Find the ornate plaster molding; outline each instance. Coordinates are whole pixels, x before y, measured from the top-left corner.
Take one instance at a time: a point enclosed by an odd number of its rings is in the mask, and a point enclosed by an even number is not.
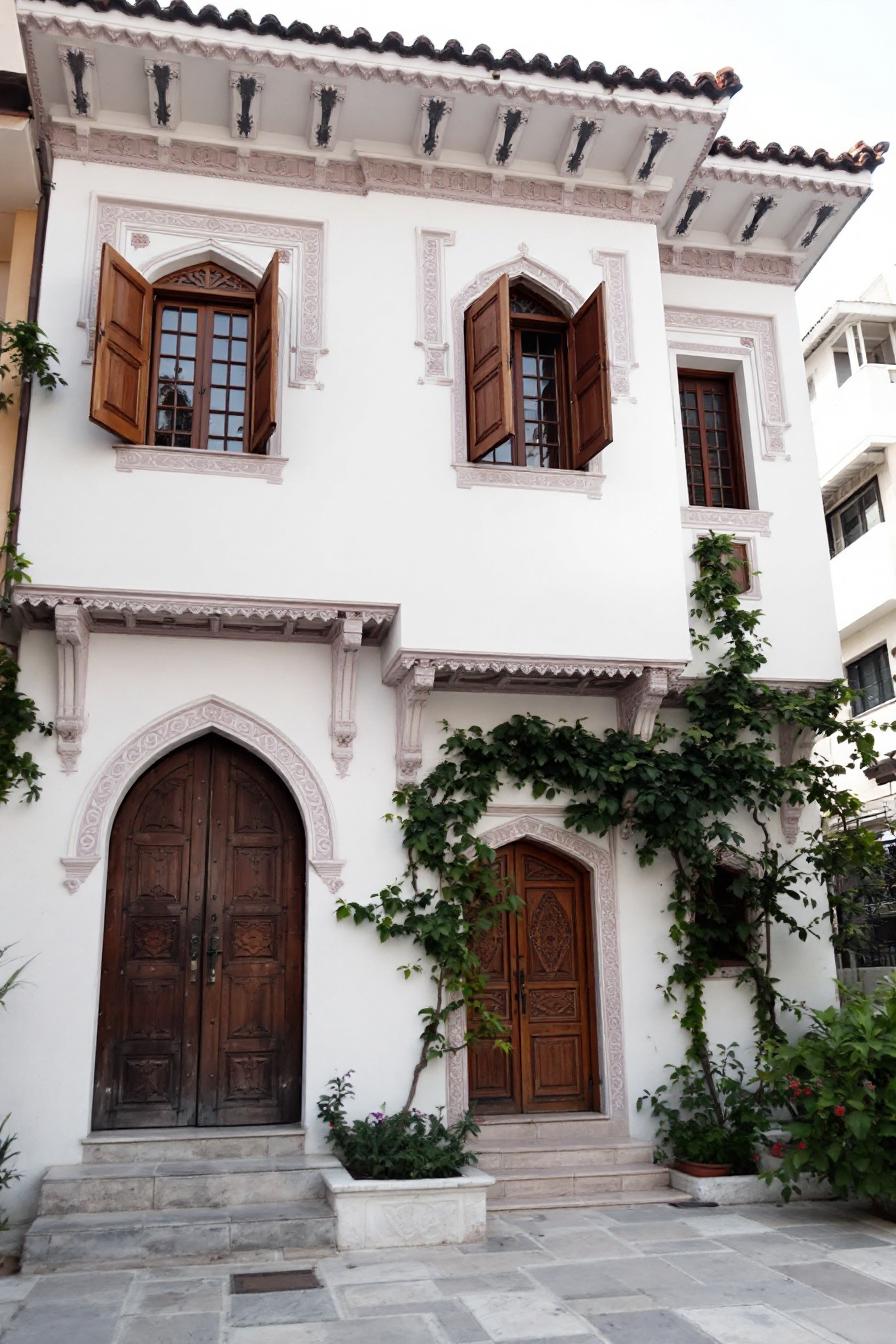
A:
[[[135,778],[155,760],[182,743],[213,730],[250,749],[279,773],[295,799],[305,824],[310,864],[334,894],[341,886],[342,862],[336,858],[335,829],[332,805],[321,782],[310,763],[288,738],[267,722],[215,695],[164,714],[130,737],[100,768],[80,801],[72,826],[69,856],[60,859],[66,874],[64,884],[70,892],[76,891],[105,854],[111,822],[120,801]]]
[[[700,165],[699,174],[700,181],[732,182],[795,190],[802,192],[858,198],[866,197],[872,189],[852,181],[839,180],[829,172],[813,176],[783,173],[765,168],[744,168],[726,167],[722,161],[716,159],[705,161]]]
[[[73,604],[61,603],[54,609],[54,625],[57,649],[57,707],[54,722],[57,749],[64,773],[71,773],[77,770],[86,722],[85,706],[89,640],[89,629],[86,616],[82,608]]]
[[[364,635],[363,620],[358,616],[352,615],[339,620],[335,627],[331,643],[332,696],[330,725],[331,749],[337,773],[341,778],[347,774],[353,754],[353,743],[357,730],[355,715],[358,659]]]
[[[665,205],[665,192],[601,186],[572,178],[532,177],[443,164],[376,156],[360,152],[352,160],[327,159],[325,155],[260,149],[246,143],[222,145],[155,133],[105,129],[93,126],[88,129],[57,122],[52,125],[50,140],[56,157],[151,168],[172,172],[366,195],[371,191],[379,191],[613,219],[658,224]]]
[[[616,1136],[628,1132],[618,911],[612,859],[608,851],[574,832],[531,815],[523,815],[480,833],[479,838],[493,850],[520,839],[530,838],[578,859],[591,872],[594,908],[598,1033],[602,1047],[598,1053],[603,1067],[602,1090],[602,1112],[608,1116]],[[447,1073],[447,1113],[449,1120],[458,1119],[467,1107],[467,1083],[466,1050],[449,1057]],[[463,1017],[458,1013],[456,1022],[450,1025],[449,1043],[460,1044],[463,1040]]]
[[[755,510],[746,510],[715,508],[706,508],[699,506],[686,506],[681,508],[681,526],[707,532],[711,530],[738,533],[755,532],[763,536],[771,536],[770,523],[772,513]]]
[[[645,669],[638,677],[623,688],[617,697],[617,708],[619,729],[647,741],[652,737],[658,712],[664,699],[670,691],[670,674],[667,668],[654,667]]]
[[[286,364],[289,386],[317,386],[319,358],[327,352],[323,337],[324,279],[324,225],[320,223],[150,205],[138,201],[98,197],[93,200],[78,322],[88,334],[84,363],[92,362],[101,247],[107,241],[126,256],[128,239],[134,231],[166,236],[195,238],[197,243],[214,248],[218,243],[260,245],[281,252],[281,277],[286,273],[289,282],[286,329],[288,352]],[[219,152],[237,155],[236,148],[226,147]]]
[[[630,382],[630,371],[638,366],[634,358],[633,329],[628,272],[628,253],[593,249],[591,255],[595,264],[601,267],[607,294],[606,306],[611,369],[611,386],[614,400],[625,399],[636,401],[631,395]]]
[[[114,444],[115,469],[120,472],[147,471],[236,477],[244,479],[259,479],[274,485],[281,485],[284,466],[290,459],[276,454],[243,454],[125,444]]]
[[[396,690],[396,752],[397,782],[400,787],[415,781],[422,762],[422,738],[423,712],[434,687],[435,671],[434,665],[425,661],[414,661],[395,684]]]
[[[418,228],[416,232],[417,288],[417,337],[415,344],[424,352],[424,374],[417,382],[449,385],[452,381],[448,365],[449,353],[446,324],[444,249],[455,244],[454,232]]]
[[[463,378],[459,376],[452,380],[452,403],[453,461],[457,486],[465,489],[480,486],[521,489],[545,489],[575,493],[591,498],[601,498],[604,475],[600,454],[589,466],[588,471],[542,470],[468,462],[467,454],[466,390]],[[455,367],[463,369],[464,331],[464,316],[469,305],[501,275],[506,274],[512,279],[523,275],[562,305],[571,316],[584,303],[584,297],[562,275],[531,257],[526,243],[520,243],[517,255],[481,272],[451,300],[451,328]]]
[[[419,650],[399,649],[385,666],[382,679],[385,685],[400,686],[411,671],[420,666],[434,672],[434,689],[483,692],[543,691],[556,694],[612,694],[619,683],[651,671],[659,671],[667,675],[670,688],[687,666],[683,663],[650,664],[622,659],[612,660],[509,655],[501,653]]]
[[[778,726],[779,758],[781,766],[788,766],[811,756],[816,739],[815,733],[811,730],[792,723],[781,722]],[[796,842],[799,832],[799,826],[804,806],[797,804],[785,803],[780,806],[779,813],[782,832],[786,841],[792,844]]]
[[[787,416],[778,353],[776,322],[773,317],[714,310],[667,307],[665,311],[666,332],[675,334],[669,348],[678,348],[678,333],[699,333],[730,338],[732,345],[724,350],[730,357],[743,359],[747,355],[754,369],[761,411],[763,437],[759,446],[763,459],[787,459],[784,436],[790,426]]]
[[[793,287],[799,283],[800,272],[799,260],[787,255],[747,252],[743,253],[717,248],[689,246],[671,243],[660,244],[659,252],[661,271],[700,277],[745,280],[789,285]]]
[[[537,83],[522,87],[522,76],[512,73],[509,78],[492,79],[492,72],[456,76],[441,70],[412,67],[410,63],[376,65],[370,61],[356,61],[349,55],[333,59],[319,54],[301,54],[294,47],[271,40],[249,47],[238,40],[213,35],[205,28],[202,36],[179,32],[167,24],[158,30],[126,26],[111,19],[88,14],[74,18],[35,10],[26,3],[19,8],[27,28],[69,39],[78,38],[159,51],[184,53],[204,59],[220,58],[230,62],[317,73],[324,79],[356,77],[364,81],[468,93],[548,105],[632,114],[642,118],[666,117],[678,122],[707,123],[717,130],[724,118],[724,111],[681,100],[663,102],[651,99],[649,93],[631,97],[590,87],[581,94]]]

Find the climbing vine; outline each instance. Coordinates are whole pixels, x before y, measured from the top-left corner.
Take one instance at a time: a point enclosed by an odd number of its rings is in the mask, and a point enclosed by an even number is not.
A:
[[[722,1112],[714,1087],[703,985],[719,966],[720,935],[729,933],[730,909],[719,896],[716,879],[720,861],[736,873],[731,888],[744,915],[737,931],[743,954],[737,980],[752,994],[757,1044],[781,1037],[780,1014],[801,1010],[782,993],[774,973],[772,928],[779,926],[800,940],[829,935],[838,918],[838,889],[881,864],[880,845],[858,823],[859,801],[843,784],[844,766],[814,757],[779,752],[780,726],[794,739],[832,738],[846,746],[849,762],[867,766],[874,758],[874,738],[867,728],[843,715],[851,694],[844,681],[794,690],[761,680],[767,660],[758,611],[740,604],[731,537],[711,534],[694,547],[699,574],[692,588],[692,644],[705,661],[704,672],[680,687],[681,724],[658,722],[649,742],[620,729],[595,734],[580,721],[552,723],[534,714],[515,715],[492,729],[446,727],[441,761],[422,781],[393,794],[408,864],[401,879],[366,902],[339,901],[336,917],[374,925],[381,940],[411,939],[417,958],[400,968],[408,978],[430,967],[434,1001],[421,1010],[421,1044],[406,1104],[409,1108],[426,1063],[478,1039],[494,1039],[497,1048],[509,1049],[502,1022],[483,1003],[484,978],[476,950],[482,936],[521,901],[497,874],[494,852],[474,834],[493,796],[504,780],[541,798],[563,800],[566,827],[600,836],[619,825],[629,829],[642,868],[667,855],[672,867],[670,953],[661,953],[666,973],[663,991],[689,1038],[688,1056],[701,1070],[720,1121]],[[778,840],[780,809],[807,807],[827,820],[802,829],[794,846]],[[461,1005],[467,1008],[467,1035],[462,1043],[449,1038],[450,1015]]]
[[[18,684],[19,666],[15,656],[0,643],[0,804],[5,803],[21,788],[27,801],[34,801],[40,796],[42,772],[29,751],[19,749],[19,737],[36,730],[43,735],[52,734],[52,726],[40,720],[35,702],[20,690]],[[15,514],[8,514],[6,535],[0,545],[0,622],[8,615],[10,604],[7,594],[11,585],[30,581],[29,561],[13,544],[11,538]]]

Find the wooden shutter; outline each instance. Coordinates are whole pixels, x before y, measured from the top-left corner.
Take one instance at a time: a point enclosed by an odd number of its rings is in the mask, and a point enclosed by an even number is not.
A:
[[[151,284],[107,243],[102,250],[94,361],[89,418],[127,442],[146,443],[146,434],[152,329],[153,293]]]
[[[601,283],[572,318],[570,326],[570,347],[572,406],[572,456],[574,469],[583,467],[612,441],[612,414],[603,284]]]
[[[250,448],[252,452],[262,452],[268,439],[276,427],[277,371],[279,341],[278,330],[279,258],[275,251],[257,292],[255,320],[252,427]]]
[[[507,275],[503,275],[469,307],[465,315],[466,376],[468,452],[470,461],[477,461],[513,433],[513,399],[510,363],[511,359],[509,281]]]

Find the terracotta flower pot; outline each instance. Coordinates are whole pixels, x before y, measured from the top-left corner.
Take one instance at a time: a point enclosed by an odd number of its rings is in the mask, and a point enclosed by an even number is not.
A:
[[[731,1174],[732,1166],[728,1164],[705,1163],[676,1159],[674,1163],[675,1169],[683,1173],[694,1177],[705,1178],[725,1177]]]

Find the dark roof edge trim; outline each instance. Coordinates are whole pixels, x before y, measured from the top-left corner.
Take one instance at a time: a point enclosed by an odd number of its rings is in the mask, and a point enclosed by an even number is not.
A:
[[[129,17],[153,18],[167,22],[182,22],[195,27],[207,27],[317,45],[329,45],[345,50],[359,49],[374,54],[391,54],[406,58],[418,57],[470,67],[478,67],[494,72],[510,71],[517,74],[539,75],[581,83],[596,83],[607,89],[646,90],[656,94],[674,93],[688,98],[704,97],[715,103],[731,97],[743,87],[734,70],[726,67],[715,73],[700,73],[691,80],[678,70],[664,79],[655,69],[647,69],[639,76],[623,65],[611,72],[600,62],[592,62],[584,69],[576,58],[567,54],[558,64],[540,52],[528,60],[512,48],[499,57],[486,45],[477,45],[469,54],[459,42],[452,39],[440,48],[424,35],[407,44],[400,33],[389,32],[380,40],[373,39],[368,31],[360,27],[348,36],[331,24],[318,30],[296,20],[285,27],[274,15],[266,15],[256,24],[246,11],[237,9],[225,18],[215,6],[205,5],[196,13],[182,0],[176,0],[164,7],[155,0],[58,0],[69,9],[84,5],[99,14],[116,12]]]
[[[872,172],[884,162],[884,158],[890,147],[888,142],[882,141],[872,146],[860,140],[850,149],[834,157],[821,147],[810,153],[800,145],[794,145],[786,152],[778,142],[772,142],[761,148],[755,141],[745,140],[736,146],[727,136],[719,136],[708,151],[711,156],[721,155],[731,159],[747,159],[757,162],[772,162],[787,166],[819,167],[831,171],[840,170],[852,173],[864,171]]]

